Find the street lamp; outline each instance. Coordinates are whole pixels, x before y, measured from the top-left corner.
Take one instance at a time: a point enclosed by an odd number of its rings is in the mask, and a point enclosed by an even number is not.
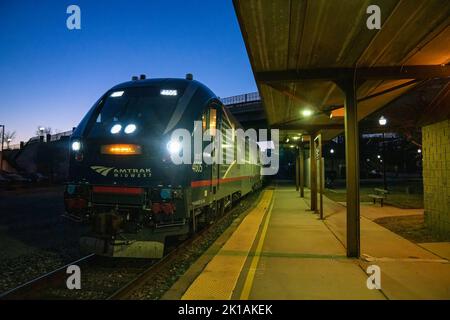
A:
[[[386,162],[387,161],[382,161],[383,165],[383,177],[384,189],[387,190],[386,168]],[[382,156],[383,160],[385,160],[385,130],[383,127],[382,136]],[[380,126],[382,127],[386,126],[387,122],[387,119],[383,116],[381,116],[378,121]]]
[[[333,156],[329,157],[331,158],[331,169],[333,172],[334,168],[334,158]],[[333,155],[335,151],[332,147],[329,152],[330,152],[331,155]]]

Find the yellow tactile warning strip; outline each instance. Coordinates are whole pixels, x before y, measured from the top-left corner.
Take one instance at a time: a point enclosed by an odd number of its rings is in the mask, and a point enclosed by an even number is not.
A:
[[[269,223],[272,212],[273,202],[272,202],[268,211],[261,234],[259,238],[255,253],[252,259],[250,267],[241,293],[240,300],[248,300],[252,288],[255,275],[256,271],[260,258],[261,254]]]
[[[183,300],[196,300],[200,299],[207,300],[227,300],[231,299],[233,291],[257,234],[266,212],[270,206],[273,195],[273,190],[266,190],[257,206],[248,214],[225,244],[208,264],[202,272],[191,285],[182,297]]]

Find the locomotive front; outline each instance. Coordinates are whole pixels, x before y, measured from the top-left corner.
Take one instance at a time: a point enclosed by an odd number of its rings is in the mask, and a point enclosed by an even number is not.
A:
[[[170,139],[170,134],[175,128],[192,126],[193,122],[212,93],[196,81],[180,79],[151,79],[128,82],[117,86],[106,93],[91,109],[78,126],[71,138],[70,169],[70,177],[64,195],[66,215],[72,219],[91,225],[89,233],[80,240],[83,250],[111,256],[160,258],[163,254],[165,239],[169,236],[183,236],[189,232],[189,194],[190,165],[174,165],[170,158],[171,152],[179,152],[179,146]]]

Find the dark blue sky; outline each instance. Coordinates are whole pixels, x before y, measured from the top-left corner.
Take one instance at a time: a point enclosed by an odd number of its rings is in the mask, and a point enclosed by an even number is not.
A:
[[[118,83],[129,80],[131,76],[143,73],[150,77],[184,77],[185,73],[194,73],[194,78],[209,86],[220,98],[257,90],[231,0],[202,1],[198,0],[172,1],[165,0],[129,1],[100,0],[50,1],[0,0],[0,123],[6,125],[6,130],[17,130],[16,144],[20,140],[26,140],[35,133],[38,124],[65,131],[78,124],[84,114],[103,92]],[[67,30],[66,25],[66,9],[71,3],[81,7],[81,30]]]

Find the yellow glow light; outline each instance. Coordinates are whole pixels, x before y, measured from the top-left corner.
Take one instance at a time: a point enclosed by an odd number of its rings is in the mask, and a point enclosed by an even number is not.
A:
[[[101,148],[101,153],[103,154],[124,155],[134,155],[141,154],[141,148],[139,145],[129,144],[113,144],[111,145],[103,145]]]

